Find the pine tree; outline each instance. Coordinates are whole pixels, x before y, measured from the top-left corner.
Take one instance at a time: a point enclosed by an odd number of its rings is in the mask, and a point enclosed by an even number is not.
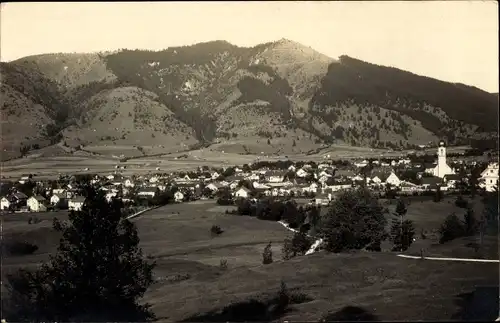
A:
[[[475,234],[478,227],[478,224],[474,214],[474,210],[470,207],[468,207],[464,217],[465,234],[468,236],[471,236]]]
[[[264,248],[263,255],[263,264],[269,264],[273,262],[272,251],[271,246],[271,242],[269,242],[269,244]]]
[[[413,223],[413,221],[409,220],[405,220],[401,223],[396,222],[391,228],[391,233],[393,237],[393,251],[404,251],[408,249],[412,244],[415,233],[415,229]]]
[[[464,235],[464,228],[461,222],[457,216],[453,213],[446,218],[444,222],[441,226],[439,231],[440,235],[439,243],[444,243],[455,239]]]
[[[144,260],[139,244],[139,239],[136,226],[123,216],[117,203],[107,204],[102,191],[98,191],[87,184],[83,190],[86,201],[82,211],[69,213],[69,221],[61,222],[54,218],[53,228],[63,234],[57,252],[49,261],[34,272],[23,270],[14,275],[8,277],[9,298],[4,307],[7,320],[20,321],[143,321],[155,318],[147,305],[138,305],[138,299],[142,296],[153,281],[152,271],[155,265]]]

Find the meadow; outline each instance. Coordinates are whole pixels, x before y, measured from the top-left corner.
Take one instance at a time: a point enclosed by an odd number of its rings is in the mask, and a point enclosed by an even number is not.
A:
[[[228,207],[218,206],[212,201],[207,200],[188,203],[168,205],[145,213],[133,220],[137,226],[144,253],[156,261],[155,280],[142,301],[150,303],[160,321],[207,321],[238,320],[217,315],[217,311],[226,306],[251,299],[264,299],[278,290],[281,281],[285,282],[290,290],[302,292],[307,297],[299,304],[295,304],[279,319],[316,321],[328,314],[337,319],[349,319],[348,311],[354,308],[370,314],[370,320],[436,320],[463,319],[490,320],[498,313],[498,263],[476,263],[405,259],[392,252],[358,252],[339,254],[320,252],[286,261],[281,260],[281,249],[283,241],[292,234],[278,223],[224,213]],[[3,275],[21,266],[35,266],[55,250],[59,238],[51,229],[52,218],[56,216],[64,220],[65,214],[44,214],[38,224],[27,224],[28,215],[11,215],[1,218],[5,237],[35,243],[40,247],[30,256],[3,256]],[[444,218],[455,207],[453,203],[425,201],[421,203],[413,201],[408,210],[408,218],[413,218],[416,227],[428,230],[438,227]],[[272,245],[274,263],[262,265],[262,251],[270,241]],[[212,225],[219,225],[223,231],[219,236],[209,232]],[[438,253],[433,241],[427,247],[429,252]],[[456,242],[451,249],[463,249],[462,240]],[[444,244],[445,253],[451,250]]]

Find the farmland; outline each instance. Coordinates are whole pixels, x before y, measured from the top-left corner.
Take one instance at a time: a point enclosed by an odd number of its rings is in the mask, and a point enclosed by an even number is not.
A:
[[[100,146],[98,150],[96,147],[88,147],[89,151],[101,153],[93,155],[84,151],[78,151],[71,154],[45,154],[36,150],[26,157],[2,162],[2,176],[6,178],[17,178],[27,173],[35,173],[41,179],[56,177],[61,174],[83,174],[87,173],[98,174],[104,174],[114,171],[116,165],[127,167],[122,171],[123,175],[156,173],[157,172],[169,172],[183,170],[192,170],[201,166],[215,167],[241,165],[258,160],[283,160],[288,159],[299,161],[321,160],[325,157],[334,158],[363,158],[383,156],[399,156],[404,152],[392,152],[367,148],[338,145],[334,145],[312,154],[274,155],[259,155],[232,153],[223,145],[215,144],[208,148],[183,152],[152,156],[141,156],[137,153],[134,158],[120,162],[119,155],[127,155],[132,150],[138,151],[129,147],[110,147]],[[51,147],[42,149],[47,150]]]
[[[282,319],[315,321],[328,313],[337,312],[348,305],[360,308],[381,320],[443,320],[455,318],[491,319],[498,307],[498,263],[480,263],[481,271],[477,271],[478,263],[428,261],[398,258],[395,253],[387,252],[376,253],[362,252],[343,254],[331,254],[322,252],[285,261],[281,260],[282,241],[291,233],[277,223],[245,216],[231,215],[224,212],[228,207],[218,206],[210,199],[195,202],[169,205],[147,212],[135,219],[144,253],[156,261],[155,282],[145,295],[144,301],[153,304],[152,309],[161,321],[202,320],[214,321],[218,318],[204,313],[232,304],[276,292],[282,279],[291,290],[297,290],[307,295],[309,300],[295,305]],[[20,266],[33,265],[47,259],[49,253],[54,252],[58,238],[50,227],[53,216],[65,219],[64,213],[42,215],[38,224],[27,224],[28,215],[11,215],[3,219],[4,238],[12,237],[37,244],[39,248],[33,255],[3,257],[4,274]],[[430,231],[437,228],[447,214],[455,210],[454,203],[428,201],[418,202],[413,201],[408,209],[408,217],[415,221],[415,226]],[[272,245],[274,263],[262,266],[262,251],[270,241]],[[464,249],[462,239],[442,246],[442,253]],[[426,252],[439,254],[439,246],[429,237]],[[224,233],[215,236],[209,231],[212,225],[220,226]],[[476,313],[478,299],[486,308]],[[227,268],[221,266],[221,260],[227,261]],[[494,244],[491,238],[487,243]]]

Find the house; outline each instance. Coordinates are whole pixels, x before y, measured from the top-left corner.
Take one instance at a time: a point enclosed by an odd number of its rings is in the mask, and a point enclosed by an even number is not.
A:
[[[441,186],[442,182],[442,179],[438,177],[423,177],[420,179],[421,183],[420,185],[422,189],[427,190],[433,190],[437,189],[438,186]]]
[[[46,203],[47,201],[43,196],[37,195],[33,196],[28,199],[27,200],[27,205],[29,209],[33,212],[43,212],[47,211]]]
[[[158,192],[159,191],[157,187],[143,187],[145,188],[140,188],[137,193],[137,196],[141,197],[152,198],[156,196]]]
[[[363,160],[363,161],[355,163],[353,164],[357,167],[360,168],[362,168],[368,165],[369,163],[367,160]]]
[[[52,194],[59,194],[64,195],[66,191],[65,189],[61,188],[55,188],[57,189],[52,189]]]
[[[445,175],[443,179],[447,186],[447,187],[452,188],[456,187],[456,185],[461,179],[460,175],[456,174],[448,174],[450,175]]]
[[[499,174],[499,164],[497,163],[490,163],[486,168],[481,174],[480,176],[481,180],[479,186],[489,192],[495,191],[495,187],[498,188]]]
[[[50,198],[50,204],[54,206],[60,204],[60,203],[64,203],[66,200],[66,196],[63,194],[53,194]]]
[[[15,192],[6,197],[9,203],[9,207],[16,207],[18,208],[26,206],[27,201],[28,197],[23,193],[18,191],[16,192]],[[5,205],[7,204],[5,203],[4,203]]]
[[[296,168],[293,164],[288,167],[288,171],[295,172],[296,170]]]
[[[399,186],[401,183],[400,179],[398,177],[395,173],[396,172],[392,171],[391,172],[387,178],[386,177],[385,183],[388,184],[395,186]]]
[[[178,191],[174,193],[174,201],[177,202],[182,202],[184,198],[184,194],[180,191]]]
[[[134,187],[135,185],[134,181],[131,179],[126,179],[123,184],[126,187]]]
[[[235,193],[234,191],[234,196],[237,197],[248,198],[249,194],[250,194],[250,190],[245,187],[240,187]]]
[[[307,176],[308,174],[309,173],[302,168],[300,168],[300,169],[296,171],[296,176],[300,178],[303,178]]]
[[[149,183],[157,183],[159,181],[159,177],[155,175],[153,177],[152,175],[149,179]]]
[[[220,174],[216,171],[214,171],[211,175],[212,180],[215,180],[220,177]]]
[[[2,197],[0,200],[0,210],[5,210],[9,209],[9,208],[11,204],[11,202],[8,197]]]
[[[401,183],[401,181],[395,173],[394,171],[389,171],[391,172],[376,172],[372,174],[371,181],[375,184],[379,185],[383,185],[388,184],[394,186],[399,186]]]
[[[124,180],[124,178],[120,175],[118,175],[114,177],[115,178],[111,180],[111,184],[115,186],[119,186],[123,184]]]
[[[270,186],[268,185],[262,184],[258,182],[253,182],[252,185],[254,189],[261,190],[266,190],[270,189]]]
[[[212,192],[216,192],[220,190],[223,186],[218,183],[211,183],[207,185],[206,188],[210,189]]]
[[[304,188],[303,187],[303,192],[312,192],[316,193],[318,188],[318,184],[313,182],[314,183],[312,183],[308,186]]]
[[[30,175],[23,175],[18,182],[21,184],[25,184],[26,182],[30,181],[30,180],[32,176]]]
[[[332,194],[330,193],[324,194],[326,193],[320,193],[322,194],[318,194],[314,199],[314,203],[317,205],[327,205],[331,202],[332,198]]]
[[[284,180],[284,175],[282,172],[276,171],[269,171],[264,174],[265,178],[268,182],[276,183],[281,182]]]
[[[85,201],[85,197],[81,196],[76,196],[72,198],[71,198],[68,203],[68,209],[74,211],[81,211],[83,207]]]
[[[260,178],[259,174],[255,173],[253,173],[248,176],[244,178],[247,180],[252,181],[256,181],[260,179]]]
[[[338,191],[352,188],[353,186],[352,182],[348,180],[337,180],[332,183],[328,183],[330,184],[325,188],[330,189],[334,192]]]
[[[113,200],[112,199],[116,197],[117,196],[117,192],[108,192],[105,196],[106,201],[109,203]]]
[[[407,193],[411,193],[415,192],[419,190],[419,186],[413,183],[405,181],[400,182],[400,186],[401,192]]]

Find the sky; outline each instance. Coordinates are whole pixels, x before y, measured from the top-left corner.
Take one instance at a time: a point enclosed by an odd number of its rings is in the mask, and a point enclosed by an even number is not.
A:
[[[25,3],[2,3],[0,15],[0,61],[9,61],[29,55],[58,52],[90,52],[114,50],[121,48],[159,50],[173,46],[180,46],[214,40],[226,40],[238,46],[249,46],[285,38],[301,43],[333,58],[346,55],[376,64],[397,67],[414,73],[452,82],[459,82],[474,86],[490,92],[498,92],[498,5],[496,1],[409,1],[305,2],[145,2]]]

